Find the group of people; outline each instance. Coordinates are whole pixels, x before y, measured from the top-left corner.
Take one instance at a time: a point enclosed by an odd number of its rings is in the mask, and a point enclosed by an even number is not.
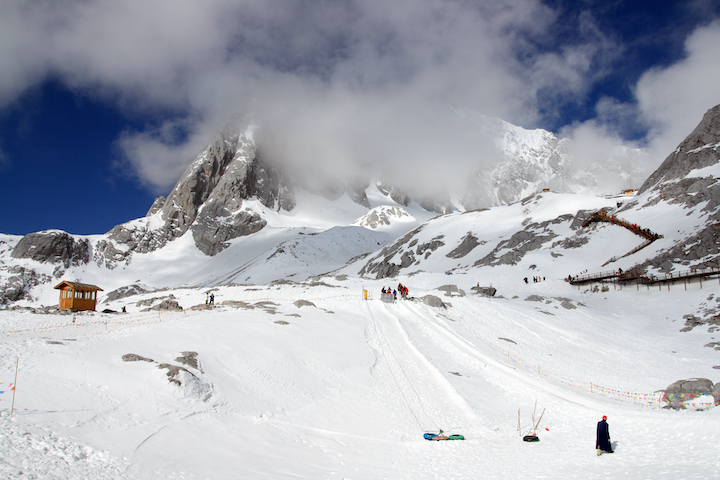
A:
[[[396,290],[392,289],[389,287],[386,289],[383,285],[381,292],[384,294],[392,294],[394,299],[398,299],[397,298],[398,291],[403,299],[407,299],[409,291],[407,287],[399,283]]]
[[[540,282],[545,280],[545,277],[535,276],[533,276],[533,282],[536,283]],[[524,281],[527,285],[529,282],[528,277],[524,277]]]
[[[642,235],[649,239],[656,240],[660,237],[659,234],[652,232],[650,229],[646,228],[642,228],[640,227],[636,224],[631,224],[630,227],[638,232]]]

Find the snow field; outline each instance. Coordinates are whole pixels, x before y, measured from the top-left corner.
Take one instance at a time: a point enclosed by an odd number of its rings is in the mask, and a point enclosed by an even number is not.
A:
[[[534,284],[514,283],[513,298],[445,297],[420,285],[431,280],[420,275],[406,280],[412,295],[436,294],[453,305],[439,310],[416,302],[399,301],[394,304],[360,300],[361,281],[339,282],[335,288],[288,284],[271,287],[221,287],[215,298],[244,300],[255,309],[220,308],[178,315],[169,321],[125,324],[105,332],[79,327],[69,332],[56,323],[58,316],[1,312],[0,330],[7,331],[35,322],[46,330],[34,336],[6,338],[0,345],[0,372],[12,373],[16,357],[20,362],[15,416],[10,418],[3,398],[0,479],[34,475],[38,478],[230,479],[252,474],[253,478],[383,479],[388,478],[578,478],[718,478],[719,409],[702,412],[659,410],[626,398],[588,392],[527,368],[531,363],[560,376],[614,388],[652,392],[682,378],[712,375],[716,352],[697,343],[708,336],[700,328],[680,334],[681,319],[675,315],[719,292],[717,284],[687,291],[655,292],[624,290],[591,295],[557,282]],[[594,447],[595,423],[606,414],[617,453],[596,457]],[[519,408],[522,434],[527,433],[536,401],[536,419],[544,409],[537,445],[521,442],[517,429]],[[421,438],[424,431],[439,429],[467,436],[465,441],[429,442]],[[204,300],[204,289],[172,290],[182,305]],[[181,373],[182,387],[170,382],[160,363],[183,366],[191,373]],[[186,351],[198,352],[198,370],[175,360]],[[154,361],[122,362],[126,353],[136,353]],[[316,306],[295,307],[293,300],[310,299]],[[540,302],[523,300],[532,293],[547,299]]]

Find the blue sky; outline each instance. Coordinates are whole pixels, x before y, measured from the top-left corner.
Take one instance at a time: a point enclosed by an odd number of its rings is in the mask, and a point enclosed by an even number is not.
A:
[[[314,156],[351,164],[374,158],[408,159],[418,157],[410,145],[442,127],[443,115],[427,115],[444,105],[477,111],[528,128],[543,128],[573,139],[594,155],[619,143],[646,149],[647,168],[654,168],[695,127],[705,111],[720,102],[720,2],[713,0],[679,1],[543,1],[535,0],[461,1],[304,1],[263,2],[227,0],[30,1],[0,2],[0,197],[5,207],[0,223],[1,233],[23,234],[55,227],[76,234],[104,233],[115,225],[144,215],[157,195],[166,195],[186,167],[234,112],[250,114],[273,133],[275,153],[298,163]]]

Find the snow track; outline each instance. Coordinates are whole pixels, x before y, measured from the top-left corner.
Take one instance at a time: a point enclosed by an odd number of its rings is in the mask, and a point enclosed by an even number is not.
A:
[[[415,346],[404,329],[395,307],[367,303],[370,318],[369,335],[369,343],[376,349],[379,363],[390,375],[400,397],[415,421],[420,431],[438,431],[460,426],[476,416],[437,368]]]

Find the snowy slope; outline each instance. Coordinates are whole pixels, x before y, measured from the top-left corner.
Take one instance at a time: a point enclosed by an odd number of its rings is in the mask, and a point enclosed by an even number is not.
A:
[[[679,379],[706,378],[720,382],[717,329],[712,323],[688,328],[688,314],[701,319],[719,313],[720,286],[715,280],[657,288],[611,286],[605,291],[570,286],[563,278],[585,269],[597,271],[605,261],[636,246],[641,239],[617,225],[597,224],[584,229],[572,227],[578,212],[616,206],[618,199],[543,192],[511,206],[439,217],[408,233],[406,239],[376,247],[375,253],[329,275],[319,251],[342,257],[352,254],[348,238],[383,240],[383,231],[353,237],[362,227],[303,229],[284,216],[262,234],[236,240],[209,264],[190,239],[182,238],[111,272],[95,266],[81,272],[91,282],[128,285],[139,279],[151,291],[100,304],[123,314],[40,315],[7,310],[0,312],[0,383],[14,382],[15,361],[19,364],[14,416],[9,416],[10,392],[0,394],[0,478],[129,478],[136,479],[329,478],[444,478],[450,472],[458,478],[526,478],[531,464],[533,476],[574,479],[580,470],[585,478],[712,478],[720,476],[718,457],[720,410],[694,411],[710,397],[695,398],[687,411],[663,410],[657,392]],[[390,278],[358,277],[359,268],[387,255],[397,244],[417,261]],[[593,428],[603,414],[608,416],[616,454],[595,456]],[[241,285],[244,275],[287,275],[291,269],[308,282]],[[380,302],[381,286],[405,283],[418,301]],[[141,311],[171,294],[186,312],[166,313]],[[466,435],[465,442],[426,442],[421,434],[439,430]],[[656,229],[663,206],[626,213]],[[539,444],[522,443],[518,433],[528,433],[536,400]],[[152,290],[175,276],[178,283],[191,277],[207,286]],[[495,298],[480,297],[471,292],[476,284],[498,288]],[[444,300],[446,308],[433,308],[419,301],[428,294]],[[474,249],[457,249],[469,233],[477,240]],[[219,306],[208,310],[204,304],[210,291]],[[456,285],[450,298],[439,288]],[[140,355],[139,361],[123,361],[126,354]],[[172,379],[166,374],[175,367],[184,367]],[[521,278],[543,276],[538,284]],[[522,242],[503,249],[512,238]],[[399,249],[390,260],[402,261]]]
[[[707,161],[696,166],[666,162],[663,180],[631,197],[551,192],[534,193],[530,181],[517,191],[531,194],[512,204],[468,211],[456,202],[453,212],[438,217],[412,200],[400,203],[374,186],[328,198],[297,190],[292,211],[254,195],[244,199],[226,217],[263,219],[264,228],[250,235],[221,237],[211,257],[200,251],[192,229],[157,248],[143,248],[165,224],[158,212],[124,225],[112,235],[80,236],[48,231],[47,237],[93,259],[85,264],[73,255],[49,262],[9,255],[23,239],[0,235],[0,277],[4,291],[22,288],[28,293],[0,315],[0,478],[234,479],[239,477],[336,479],[497,478],[627,478],[720,478],[720,408],[706,408],[720,400],[719,286],[717,276],[698,282],[571,285],[568,276],[644,266],[658,274],[705,266],[719,256],[713,228],[716,222],[716,140],[699,147],[689,140]],[[58,303],[53,288],[62,278],[101,285],[100,308],[128,313],[33,314]],[[686,410],[663,410],[662,391],[678,380],[705,378],[713,385],[700,396],[675,398]],[[585,223],[598,209],[661,236],[633,254],[628,254],[646,241],[636,232],[612,222]],[[596,456],[593,428],[603,414],[608,415],[616,454]],[[411,299],[389,304],[379,301],[380,289],[398,283],[409,286]],[[466,435],[464,442],[426,442],[421,434],[439,430]],[[540,131],[531,139],[521,132],[507,142],[535,142],[539,153],[548,138]],[[534,410],[541,442],[527,445],[519,437],[530,430]],[[172,312],[147,309],[172,300],[184,309]],[[497,294],[490,298],[473,293],[477,287],[495,287]],[[553,164],[557,157],[537,154],[540,166]],[[218,229],[236,224],[218,216]],[[212,292],[217,306],[205,305]],[[126,255],[134,241],[142,247]]]
[[[326,286],[305,284],[259,287],[217,287],[216,298],[228,306],[176,314],[142,314],[131,306],[127,315],[79,314],[73,327],[71,318],[7,312],[0,313],[2,381],[12,380],[16,358],[19,364],[14,416],[8,415],[9,395],[0,395],[1,478],[39,478],[228,479],[246,476],[271,479],[300,478],[444,478],[450,472],[457,478],[527,478],[530,464],[533,476],[552,478],[608,478],[716,478],[720,473],[717,454],[720,408],[701,412],[660,410],[652,393],[679,378],[716,376],[717,351],[701,347],[703,332],[678,332],[682,306],[697,305],[720,292],[716,284],[669,292],[614,290],[601,294],[585,293],[555,280],[500,289],[505,298],[443,297],[449,306],[441,310],[408,300],[389,305],[377,299],[381,281],[338,281],[326,276]],[[595,456],[593,427],[603,414],[608,415],[616,454]],[[419,281],[405,280],[416,297],[441,293],[421,285],[448,281],[444,274],[427,275]],[[426,442],[421,434],[439,429],[465,435],[465,442]],[[536,401],[540,443],[524,444],[518,433],[518,409],[522,434],[529,430]],[[204,302],[205,289],[184,289],[171,291],[186,306]],[[173,384],[161,364],[183,367]],[[462,290],[470,291],[469,278],[454,279]],[[123,362],[125,354],[141,355],[146,361]],[[361,287],[369,289],[371,300],[361,300]],[[198,365],[186,363],[195,351]],[[525,300],[533,294],[543,301]]]

